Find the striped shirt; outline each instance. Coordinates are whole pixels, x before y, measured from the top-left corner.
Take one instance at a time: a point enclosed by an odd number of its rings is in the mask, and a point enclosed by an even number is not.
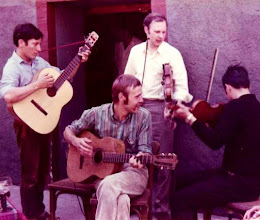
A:
[[[128,153],[133,153],[144,152],[151,153],[151,147],[150,147],[152,135],[151,120],[151,116],[149,111],[141,107],[140,108],[137,113],[129,113],[125,120],[121,121],[115,116],[113,109],[113,103],[108,103],[110,104],[105,104],[98,107],[94,107],[90,109],[84,111],[80,119],[73,122],[69,127],[73,132],[77,135],[83,131],[88,130],[96,134],[101,138],[106,137],[111,137],[122,140],[125,144],[127,154]]]

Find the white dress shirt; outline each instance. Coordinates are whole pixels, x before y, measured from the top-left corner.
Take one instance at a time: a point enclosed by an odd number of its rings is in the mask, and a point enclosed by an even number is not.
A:
[[[124,74],[130,74],[136,76],[142,83],[142,78],[143,80],[143,98],[148,99],[156,99],[163,100],[164,98],[162,82],[163,70],[163,64],[169,63],[173,71],[173,77],[175,84],[173,94],[173,99],[188,102],[192,101],[192,96],[189,92],[187,74],[183,59],[181,53],[175,48],[166,42],[162,42],[161,44],[155,52],[151,54],[148,50],[147,52],[146,61],[144,76],[144,80],[143,77],[144,65],[145,60],[146,46],[146,42],[144,42],[135,46],[131,49],[127,64],[125,70]]]

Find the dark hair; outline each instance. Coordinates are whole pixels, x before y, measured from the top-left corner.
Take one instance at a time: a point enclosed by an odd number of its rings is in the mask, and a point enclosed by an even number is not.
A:
[[[242,88],[248,88],[250,87],[250,83],[249,79],[248,72],[245,67],[238,65],[234,65],[228,67],[225,74],[223,75],[222,79],[222,83],[225,89],[225,84],[231,85],[233,87],[237,89]]]
[[[136,86],[141,86],[141,84],[139,80],[134,76],[132,75],[125,74],[118,76],[115,80],[112,86],[112,100],[115,104],[116,103],[119,101],[118,96],[121,91],[126,98],[127,98],[126,103],[128,102],[129,88],[133,86],[133,88],[138,87]]]
[[[30,23],[26,23],[24,24],[19,24],[15,27],[13,35],[13,40],[14,44],[18,47],[18,40],[20,39],[24,40],[27,45],[28,40],[33,39],[37,40],[41,38],[43,38],[43,33],[36,27],[32,24]]]
[[[152,23],[152,21],[160,22],[165,21],[167,26],[167,21],[165,16],[161,14],[155,13],[149,13],[145,18],[143,22],[143,26],[149,28],[151,23]]]

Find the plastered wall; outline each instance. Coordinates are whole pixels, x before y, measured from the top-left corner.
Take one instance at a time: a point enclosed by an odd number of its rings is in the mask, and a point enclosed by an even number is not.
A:
[[[194,100],[201,99],[205,100],[209,81],[214,52],[215,48],[219,48],[219,52],[212,89],[210,96],[210,103],[213,104],[227,101],[224,92],[221,81],[222,76],[229,65],[241,63],[248,69],[251,81],[251,90],[260,99],[260,64],[259,60],[260,54],[260,47],[259,43],[260,39],[260,1],[256,0],[223,0],[219,1],[213,0],[184,0],[180,1],[172,0],[166,0],[167,15],[169,26],[169,42],[181,51],[188,71],[190,93],[194,95]],[[180,163],[177,171],[184,173],[199,169],[219,166],[222,160],[222,150],[217,151],[213,151],[209,149],[196,137],[191,129],[183,123],[180,122],[175,134],[175,150],[178,154]]]
[[[10,1],[0,0],[0,31],[1,29],[0,36],[0,77],[2,77],[2,69],[7,60],[11,55],[15,47],[12,40],[13,31],[15,27],[18,23],[30,22],[36,24],[36,16],[35,1],[31,0],[12,0]],[[4,175],[8,175],[12,177],[14,183],[18,183],[19,179],[20,171],[18,149],[13,129],[12,118],[9,114],[6,107],[4,100],[0,98],[0,176]]]

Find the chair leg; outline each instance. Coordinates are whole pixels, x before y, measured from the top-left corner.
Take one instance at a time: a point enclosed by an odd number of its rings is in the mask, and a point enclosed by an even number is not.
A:
[[[50,189],[50,218],[48,219],[53,220],[55,220],[55,216],[56,206],[57,201],[56,190]]]
[[[146,207],[141,207],[140,214],[140,220],[148,220],[148,208]]]
[[[89,201],[90,201],[90,198],[88,197],[84,197],[82,196],[81,198],[83,203],[85,218],[87,220],[93,220],[95,219],[95,215],[93,215],[91,208],[92,210],[92,208]]]
[[[212,210],[207,210],[203,212],[203,220],[211,220]]]

